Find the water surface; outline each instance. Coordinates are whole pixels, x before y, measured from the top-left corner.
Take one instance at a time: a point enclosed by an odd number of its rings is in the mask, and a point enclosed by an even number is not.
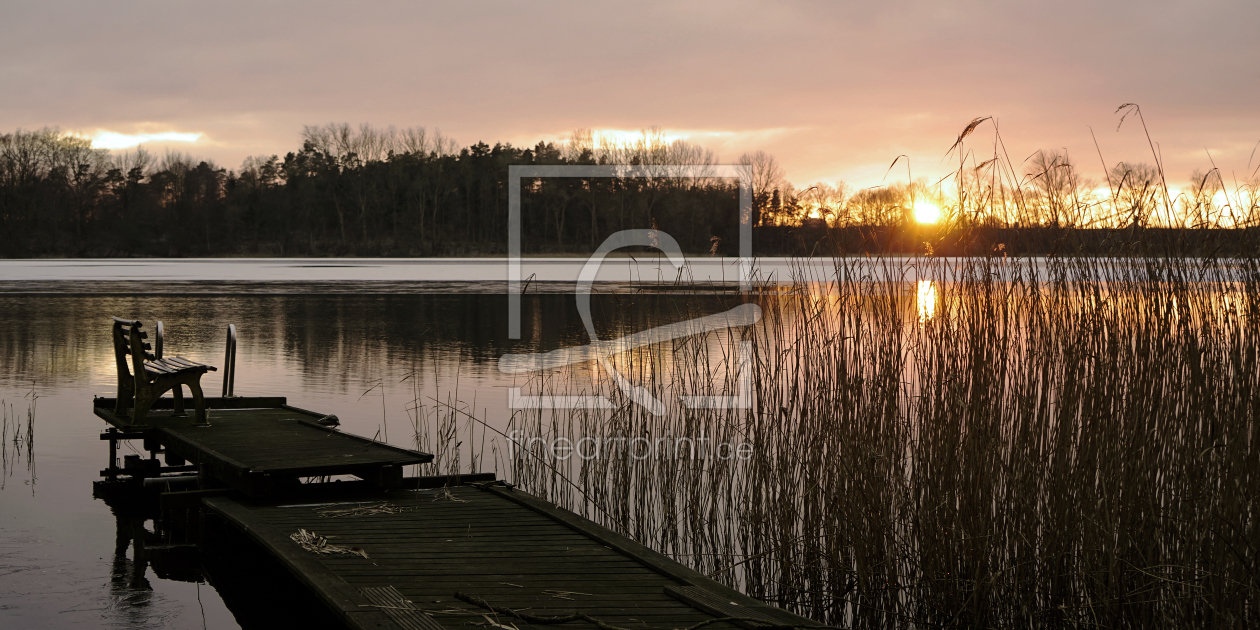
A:
[[[236,395],[288,395],[290,404],[340,416],[345,430],[412,447],[417,427],[432,422],[448,402],[501,429],[508,424],[507,389],[520,384],[520,377],[499,373],[496,360],[504,353],[551,349],[588,342],[567,285],[534,282],[521,304],[527,339],[507,339],[507,300],[503,293],[502,262],[411,263],[268,261],[1,261],[0,273],[0,396],[5,406],[3,474],[0,497],[0,626],[31,628],[102,627],[232,628],[239,619],[248,626],[284,604],[283,598],[261,603],[214,585],[216,565],[233,563],[191,552],[136,559],[132,538],[157,537],[157,526],[141,512],[92,498],[92,483],[107,464],[107,444],[98,439],[106,425],[89,411],[93,395],[113,396],[117,385],[109,316],[164,322],[166,354],[222,366],[226,325],[235,324],[239,332]],[[720,285],[703,297],[644,293],[636,280],[624,275],[602,288],[593,305],[600,336],[611,337],[681,318],[693,306],[720,312],[731,299]],[[480,467],[503,471],[491,434],[463,447],[491,453]],[[222,370],[202,378],[208,396],[220,393]],[[32,450],[26,450],[27,412],[34,413]],[[249,577],[228,573],[234,583]]]

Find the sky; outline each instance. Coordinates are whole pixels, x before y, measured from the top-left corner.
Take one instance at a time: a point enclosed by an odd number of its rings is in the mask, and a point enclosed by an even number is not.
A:
[[[860,188],[908,177],[904,160],[889,174],[889,165],[899,154],[909,157],[909,177],[935,179],[951,171],[957,156],[945,154],[969,120],[992,115],[967,141],[979,156],[992,156],[996,132],[1017,164],[1037,149],[1065,149],[1086,176],[1103,179],[1103,162],[1152,162],[1152,150],[1138,121],[1129,120],[1117,131],[1119,104],[1137,102],[1172,182],[1184,182],[1193,169],[1221,168],[1226,180],[1245,180],[1260,158],[1260,39],[1260,1],[1034,2],[748,2],[742,1],[584,2],[293,2],[133,2],[5,0],[0,6],[0,133],[49,126],[91,137],[101,146],[116,146],[141,133],[153,136],[143,145],[151,151],[178,150],[236,169],[246,156],[280,154],[300,148],[302,126],[337,122],[426,127],[467,146],[480,141],[530,146],[541,140],[562,141],[575,129],[635,131],[653,127],[711,148],[723,163],[733,163],[743,152],[763,150],[774,155],[796,187],[843,181]]]

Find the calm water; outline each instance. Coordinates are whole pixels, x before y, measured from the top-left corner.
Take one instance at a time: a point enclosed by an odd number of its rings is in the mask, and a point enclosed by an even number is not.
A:
[[[529,285],[521,305],[522,340],[508,339],[507,265],[501,260],[0,261],[0,396],[5,405],[0,480],[0,628],[106,627],[201,628],[264,627],[314,608],[299,589],[287,595],[273,592],[284,581],[257,569],[257,555],[244,542],[229,540],[209,555],[186,549],[137,558],[131,541],[153,536],[154,523],[128,506],[111,506],[92,497],[92,483],[107,464],[107,445],[97,438],[106,425],[90,413],[92,395],[114,395],[116,382],[109,316],[165,322],[167,353],[221,366],[226,325],[239,328],[237,395],[288,395],[290,404],[339,416],[344,430],[412,447],[416,426],[431,423],[442,402],[454,403],[499,430],[509,427],[508,390],[525,379],[498,371],[500,355],[579,346],[589,341],[570,292],[583,260],[530,260],[522,266]],[[697,260],[684,277],[705,287],[698,293],[666,291],[679,275],[656,259],[611,259],[602,269],[600,290],[591,307],[599,339],[609,339],[695,316],[722,312],[741,302],[734,283],[739,270],[732,259]],[[937,288],[913,266],[897,260],[871,264],[862,276],[878,280],[891,270],[897,279],[917,283],[921,317],[930,317]],[[491,435],[463,441],[466,452],[484,454],[480,469],[504,473],[502,440]],[[825,277],[832,264],[824,260],[803,271],[784,261],[767,261],[757,269],[761,278]],[[208,394],[218,395],[221,371],[202,379]],[[27,413],[34,413],[32,451],[27,452]]]
[[[239,331],[236,395],[287,395],[291,404],[340,416],[343,429],[411,447],[415,422],[427,422],[442,401],[458,402],[494,427],[508,426],[507,390],[521,379],[497,371],[499,355],[584,344],[588,340],[567,284],[535,284],[522,302],[523,341],[508,340],[502,261],[464,263],[466,280],[446,261],[432,265],[359,263],[330,267],[327,262],[259,261],[232,262],[5,261],[0,263],[0,395],[5,404],[4,465],[0,493],[0,626],[17,628],[114,627],[197,628],[265,627],[276,610],[303,608],[301,596],[255,601],[240,584],[257,577],[238,568],[229,548],[211,556],[184,549],[136,559],[132,537],[154,538],[154,523],[127,506],[112,506],[92,497],[92,483],[107,464],[107,444],[97,438],[106,425],[89,411],[93,395],[115,395],[116,382],[109,316],[165,323],[167,353],[222,366],[225,328],[231,322]],[[718,286],[702,297],[638,292],[635,273],[612,278],[611,293],[595,296],[593,311],[601,339],[683,318],[691,308],[718,313],[738,299]],[[202,379],[208,395],[218,395],[221,371]],[[32,451],[25,451],[28,412],[34,412]],[[578,266],[571,262],[553,267],[573,275]],[[504,471],[491,456],[481,469]]]

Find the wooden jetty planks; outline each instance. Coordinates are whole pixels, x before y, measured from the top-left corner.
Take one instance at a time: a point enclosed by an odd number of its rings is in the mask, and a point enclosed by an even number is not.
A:
[[[549,517],[576,531],[626,555],[637,559],[645,565],[685,586],[698,587],[700,591],[676,588],[669,593],[676,598],[692,597],[691,603],[707,610],[710,602],[696,599],[698,592],[705,592],[722,599],[736,607],[728,610],[747,610],[755,613],[755,618],[769,618],[780,624],[804,627],[822,625],[817,622],[756,600],[682,565],[655,551],[631,539],[527,493],[487,484],[483,486],[487,491]]]
[[[210,426],[197,426],[191,418],[174,416],[170,410],[162,409],[152,412],[147,420],[151,426],[142,431],[147,443],[154,439],[171,456],[206,468],[210,475],[232,487],[254,497],[268,496],[280,481],[305,476],[354,474],[376,485],[392,487],[401,481],[403,466],[431,461],[432,456],[339,431],[319,423],[334,418],[287,405],[284,397],[261,397],[257,398],[209,398]],[[93,401],[94,413],[108,422],[125,430],[130,426],[128,419],[114,416],[111,399],[98,398]],[[159,399],[157,407],[170,407],[168,399]]]
[[[204,464],[215,477],[250,496],[269,496],[277,479],[304,476],[353,474],[377,481],[384,485],[401,480],[403,466],[430,461],[433,456],[384,444],[284,415],[296,413],[288,410],[228,410],[214,413],[211,427],[194,426],[188,419],[150,420],[157,425],[155,432],[168,451],[191,463]]]
[[[282,396],[250,397],[206,397],[205,402],[208,410],[253,409],[282,409],[286,408],[300,412],[305,411],[287,406],[287,398]],[[130,418],[119,418],[113,412],[116,402],[115,397],[93,397],[93,410],[95,414],[121,430],[130,428]],[[164,397],[156,400],[150,410],[150,414],[155,414],[161,417],[169,417],[174,404],[173,397]],[[311,412],[304,412],[315,419],[321,417]]]
[[[401,466],[431,461],[431,456],[381,443],[295,418],[246,414],[242,411],[234,415],[216,414],[211,427],[198,427],[189,422],[172,421],[159,426],[158,431],[191,450],[217,453],[217,457],[247,467],[254,472],[263,472],[275,475],[311,475],[340,474],[362,466]]]
[[[405,630],[443,630],[443,627],[426,614],[415,609],[413,604],[392,587],[360,588],[362,594],[370,600],[373,605],[379,606],[384,613]]]
[[[194,426],[192,419],[173,416],[159,404],[142,435],[148,444],[153,438],[177,457],[205,466],[214,476],[255,499],[268,496],[277,477],[354,474],[368,481],[287,486],[284,502],[235,499],[219,490],[187,493],[261,543],[351,628],[434,630],[441,628],[534,627],[530,623],[477,607],[469,601],[483,601],[500,610],[519,610],[534,616],[582,615],[622,627],[670,629],[700,623],[718,630],[737,627],[716,618],[737,617],[740,626],[754,629],[768,625],[807,627],[819,624],[747,597],[599,525],[525,493],[491,483],[461,486],[458,478],[402,480],[402,466],[430,461],[432,456],[340,432],[317,423],[332,417],[288,406],[283,398],[268,398],[254,406],[237,399],[208,399],[213,412],[211,426]],[[291,537],[301,530],[320,535],[347,554],[313,554]],[[94,399],[95,414],[126,431],[128,422],[113,416],[112,400]],[[565,623],[565,628],[596,628],[586,618]],[[470,475],[468,481],[492,481],[493,475]]]
[[[533,615],[569,614],[578,611],[615,625],[651,628],[675,628],[715,618],[696,602],[678,597],[693,587],[733,607],[782,623],[808,625],[813,623],[733,592],[707,590],[714,583],[659,555],[648,558],[634,553],[627,541],[606,529],[594,538],[589,528],[603,529],[570,513],[562,520],[505,495],[529,496],[514,490],[461,487],[439,492],[391,491],[384,494],[389,507],[399,512],[333,517],[325,515],[359,506],[381,505],[380,501],[344,501],[334,505],[245,504],[225,497],[206,498],[206,505],[251,535],[276,555],[335,610],[348,611],[354,606],[380,606],[381,597],[394,593],[447,628],[485,628],[484,611],[454,597],[458,591],[501,607],[526,610]],[[287,537],[301,528],[328,537],[329,543],[362,549],[368,557],[347,554],[319,555],[306,551]],[[564,624],[565,628],[595,628],[593,624],[581,621]],[[735,628],[727,622],[717,622],[711,628]],[[360,602],[358,598],[373,592],[372,602]],[[490,615],[501,623],[511,617]]]
[[[248,508],[226,497],[213,497],[202,500],[206,505],[232,522],[275,555],[294,575],[297,579],[315,592],[345,624],[354,629],[393,630],[400,627],[364,595],[333,575],[322,566],[318,557],[304,550],[290,539],[288,535],[264,522],[253,517]]]

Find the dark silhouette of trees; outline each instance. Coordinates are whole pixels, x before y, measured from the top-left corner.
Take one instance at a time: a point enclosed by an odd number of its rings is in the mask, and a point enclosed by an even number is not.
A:
[[[784,187],[784,173],[773,156],[762,150],[751,153],[745,153],[740,158],[741,176],[752,190],[753,214],[754,225],[775,225],[779,219],[777,215],[783,206],[779,191]]]
[[[87,140],[48,129],[0,134],[0,257],[233,256],[441,256],[504,255],[507,248],[508,172],[511,165],[633,165],[636,174],[678,174],[662,167],[684,167],[684,177],[548,178],[522,181],[522,244],[525,254],[579,254],[593,250],[609,233],[630,228],[659,229],[673,236],[688,254],[706,254],[716,241],[727,255],[738,243],[739,180],[715,177],[716,158],[702,147],[649,130],[629,141],[611,142],[580,129],[563,145],[541,142],[529,148],[480,142],[462,148],[443,136],[423,130],[332,124],[305,127],[301,149],[286,154],[248,158],[236,172],[175,152],[156,157],[142,149],[116,155],[92,148]],[[1003,182],[991,160],[960,170],[961,202],[944,198],[933,182],[892,183],[862,190],[820,183],[795,192],[772,156],[759,151],[740,158],[740,175],[754,190],[754,251],[758,256],[864,252],[952,254],[1006,252],[1101,252],[1113,241],[1135,242],[1139,230],[1171,229],[1183,225],[1238,229],[1227,234],[1178,237],[1208,251],[1240,251],[1238,233],[1260,234],[1257,185],[1250,183],[1225,197],[1219,172],[1195,173],[1197,183],[1169,210],[1157,168],[1123,162],[1108,172],[1107,193],[1101,198],[1061,152],[1044,151],[1031,158],[1020,181]],[[931,202],[947,211],[939,224],[917,225],[914,218],[914,202]]]
[[[249,255],[320,256],[416,256],[504,254],[507,241],[508,166],[512,165],[626,163],[644,165],[695,164],[694,178],[553,178],[522,183],[522,242],[526,253],[572,253],[590,249],[615,229],[648,228],[655,219],[689,252],[707,252],[711,236],[737,237],[738,183],[709,177],[703,170],[714,162],[712,154],[682,141],[667,142],[647,134],[638,143],[573,151],[542,142],[531,148],[481,142],[459,149],[448,139],[420,128],[398,130],[334,124],[304,129],[302,149],[285,155],[248,158],[236,173],[174,152],[156,160],[143,149],[119,156],[90,148],[90,142],[49,129],[0,135],[0,256],[216,256]]]

